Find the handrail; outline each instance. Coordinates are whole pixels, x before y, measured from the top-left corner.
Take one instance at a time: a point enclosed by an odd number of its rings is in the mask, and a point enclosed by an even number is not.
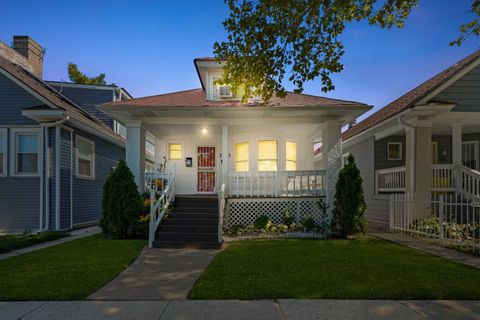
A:
[[[463,165],[458,165],[458,180],[457,189],[459,189],[463,192],[468,194],[474,197],[478,200],[480,199],[480,172],[472,169]]]
[[[145,179],[146,185],[150,193],[150,210],[149,233],[149,246],[151,249],[155,237],[155,233],[163,218],[171,202],[174,201],[175,195],[175,174],[171,173],[167,174],[163,173],[145,173]],[[159,195],[158,199],[155,198]]]
[[[396,167],[384,169],[380,169],[375,171],[375,183],[376,193],[383,192],[401,192],[405,191],[406,181],[406,166],[399,166],[401,167]]]
[[[219,210],[218,229],[218,243],[222,243],[223,241],[223,219],[225,207],[225,187],[226,189],[225,183],[223,183],[220,190],[218,194],[219,204]]]

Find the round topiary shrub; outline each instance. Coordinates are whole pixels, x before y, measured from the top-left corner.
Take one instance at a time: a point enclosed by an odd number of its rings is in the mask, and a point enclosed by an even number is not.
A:
[[[106,236],[114,238],[127,238],[135,236],[135,228],[137,223],[137,219],[143,208],[143,200],[134,181],[134,177],[124,160],[120,160],[118,166],[110,174],[105,182],[103,189],[102,209],[103,209],[100,225],[102,231]]]

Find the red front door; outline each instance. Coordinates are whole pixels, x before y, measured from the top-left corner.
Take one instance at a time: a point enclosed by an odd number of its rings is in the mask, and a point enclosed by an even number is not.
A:
[[[198,172],[197,181],[197,192],[214,192],[216,183],[215,164],[215,147],[197,147]]]

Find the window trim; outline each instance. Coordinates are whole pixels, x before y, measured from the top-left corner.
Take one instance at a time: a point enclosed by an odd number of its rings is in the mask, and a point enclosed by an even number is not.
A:
[[[14,177],[39,177],[40,175],[42,163],[41,158],[42,153],[42,149],[41,128],[11,128],[10,133],[10,149],[9,147],[10,155],[10,175]],[[37,171],[32,173],[25,173],[17,172],[17,152],[18,148],[17,137],[19,134],[36,135],[37,137]]]
[[[259,170],[259,165],[260,161],[270,161],[275,160],[277,169],[274,171],[273,172],[278,172],[279,164],[279,140],[277,139],[261,139],[256,141],[257,143],[257,171],[260,172],[272,172],[272,171]],[[264,142],[266,141],[272,141],[276,142],[276,159],[260,159],[259,154],[260,156],[259,148],[260,142]]]
[[[183,160],[184,156],[184,146],[183,142],[173,141],[168,141],[167,144],[167,152],[168,160],[175,161],[179,161]],[[170,153],[170,145],[172,145],[173,144],[177,144],[181,145],[182,149],[181,152],[181,157],[177,159],[178,158],[171,158]]]
[[[250,144],[248,140],[243,140],[245,141],[238,141],[234,142],[234,149],[235,153],[234,158],[235,172],[250,172]],[[247,146],[247,160],[237,161],[237,145],[239,145],[240,144],[246,144]],[[247,171],[238,171],[237,168],[237,162],[244,162],[246,161],[247,163]]]
[[[75,174],[76,178],[90,180],[95,180],[96,173],[95,167],[96,169],[95,161],[96,157],[95,146],[95,142],[89,139],[83,137],[79,135],[75,135]],[[79,152],[78,147],[79,141],[83,142],[84,143],[90,144],[92,148],[92,157],[90,161],[90,168],[91,174],[90,176],[79,174]]]
[[[289,161],[291,162],[295,162],[295,170],[293,171],[298,171],[298,145],[297,141],[289,139],[286,139],[285,142],[285,169],[287,172],[287,164]],[[288,143],[292,143],[295,144],[295,161],[287,159],[287,145]]]
[[[4,136],[3,137],[3,156],[2,154],[3,161],[3,165],[2,172],[0,172],[0,177],[7,177],[8,173],[8,132],[7,128],[0,128],[0,135]]]
[[[343,153],[342,156],[342,168],[345,167],[346,163],[347,164],[345,160],[349,157],[351,153],[349,152],[345,152],[347,153]]]
[[[392,161],[401,161],[403,158],[403,149],[402,142],[388,142],[387,145],[387,160]],[[399,145],[399,158],[394,158],[390,157],[390,153],[389,150],[390,145]]]

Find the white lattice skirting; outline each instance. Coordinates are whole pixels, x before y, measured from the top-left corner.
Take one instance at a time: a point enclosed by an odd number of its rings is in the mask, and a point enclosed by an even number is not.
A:
[[[262,215],[266,215],[275,223],[283,223],[283,212],[287,207],[291,215],[294,214],[297,222],[301,222],[305,216],[311,216],[315,219],[316,223],[320,223],[320,213],[317,205],[318,197],[300,197],[298,198],[233,198],[227,199],[225,214],[225,226],[228,228],[239,225],[244,225],[253,224],[258,217]]]

